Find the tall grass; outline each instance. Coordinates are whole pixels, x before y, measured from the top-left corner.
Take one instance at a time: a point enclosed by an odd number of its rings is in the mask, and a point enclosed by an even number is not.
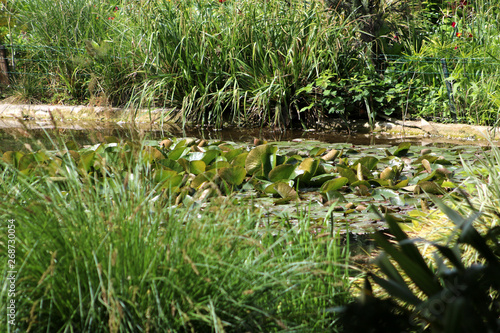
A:
[[[253,2],[245,1],[228,1],[221,3],[215,1],[196,0],[192,1],[163,1],[156,3],[137,25],[143,27],[148,46],[144,70],[150,74],[135,99],[140,103],[150,102],[163,103],[167,100],[171,104],[181,107],[184,119],[221,126],[225,119],[240,125],[253,119],[276,125],[290,125],[291,120],[305,117],[299,111],[303,105],[296,97],[295,92],[315,79],[326,68],[335,68],[343,46],[350,41],[342,38],[347,31],[348,21],[328,11],[324,5],[318,2],[280,1]]]
[[[250,332],[335,330],[335,318],[323,310],[347,301],[348,275],[346,260],[347,253],[336,238],[318,238],[309,232],[309,217],[304,213],[296,226],[274,228],[262,211],[250,205],[238,204],[229,199],[206,206],[169,206],[168,193],[163,193],[155,187],[146,168],[137,163],[122,174],[109,169],[100,178],[83,176],[71,164],[55,178],[45,174],[32,178],[21,174],[2,162],[0,189],[0,215],[3,220],[16,219],[16,329],[33,332],[70,332],[81,331],[104,332],[141,331]],[[3,281],[0,296],[3,305],[7,300],[7,281]],[[5,327],[6,308],[2,306],[0,326]],[[4,259],[1,266],[3,276],[9,269]],[[279,220],[273,221],[285,226],[285,221]],[[6,244],[2,235],[2,248]]]
[[[250,121],[286,126],[319,116],[309,111],[299,112],[309,102],[295,92],[313,81],[326,69],[336,71],[338,65],[350,62],[356,28],[345,16],[337,14],[320,2],[285,1],[277,0],[263,2],[235,1],[220,2],[207,0],[141,2],[117,1],[110,3],[78,0],[49,3],[37,0],[30,0],[16,5],[15,12],[19,21],[27,27],[28,37],[26,43],[52,47],[43,51],[43,55],[36,52],[26,52],[34,65],[41,66],[40,77],[56,74],[54,78],[43,86],[62,90],[76,101],[87,101],[100,94],[113,105],[123,105],[127,102],[136,107],[178,107],[181,111],[183,120],[221,126],[225,120],[237,124],[246,124]],[[41,60],[52,59],[47,63]]]
[[[12,75],[21,98],[35,102],[78,103],[165,109],[164,119],[181,119],[183,124],[194,123],[221,127],[228,123],[235,125],[264,124],[286,127],[312,125],[328,114],[356,117],[368,115],[371,122],[377,113],[400,115],[403,108],[408,118],[422,117],[492,125],[498,122],[498,104],[495,99],[499,84],[499,12],[495,1],[412,2],[374,1],[370,7],[366,1],[326,1],[272,0],[263,2],[202,0],[116,1],[104,3],[93,0],[58,0],[53,2],[29,0],[13,2],[10,8],[22,46],[14,49],[18,58],[16,74]],[[453,83],[453,107],[445,85],[446,80]],[[450,77],[445,80],[441,60],[446,59]]]

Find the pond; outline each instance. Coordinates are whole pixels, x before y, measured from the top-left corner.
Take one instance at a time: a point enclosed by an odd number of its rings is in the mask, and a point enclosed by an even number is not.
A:
[[[169,204],[205,203],[215,196],[233,196],[239,204],[248,203],[267,211],[267,224],[279,224],[283,221],[293,224],[302,216],[307,215],[313,232],[319,235],[337,233],[363,235],[384,227],[379,214],[390,213],[402,222],[411,223],[418,212],[430,205],[429,194],[459,196],[457,188],[464,188],[465,176],[460,159],[473,163],[485,148],[460,141],[415,137],[398,138],[393,136],[306,131],[275,131],[260,129],[237,129],[211,130],[203,128],[182,129],[172,124],[162,128],[120,123],[90,122],[61,123],[56,126],[48,122],[31,122],[3,121],[3,127],[0,131],[0,148],[4,154],[4,161],[16,162],[19,168],[23,165],[26,174],[36,174],[32,162],[39,159],[35,153],[40,149],[50,151],[57,150],[65,142],[74,142],[72,157],[85,174],[98,173],[103,158],[109,161],[130,152],[133,142],[143,142],[150,149],[153,179],[161,190],[173,192]],[[43,157],[43,163],[48,164],[56,159],[59,166],[65,158],[55,155]],[[216,191],[212,191],[205,183],[216,184]],[[17,158],[8,151],[22,152]],[[168,137],[168,145],[159,144]]]

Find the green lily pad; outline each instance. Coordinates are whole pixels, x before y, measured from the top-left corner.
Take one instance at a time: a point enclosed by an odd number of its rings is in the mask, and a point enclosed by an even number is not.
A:
[[[320,193],[325,193],[331,191],[337,190],[341,188],[346,185],[349,181],[348,178],[344,177],[338,177],[340,178],[333,179],[326,182],[322,185],[320,189]]]
[[[343,177],[347,178],[349,181],[349,183],[353,183],[359,180],[353,170],[347,167],[342,167],[338,165],[337,166],[337,172]]]
[[[267,175],[272,169],[275,165],[275,156],[277,151],[277,147],[272,145],[265,144],[256,147],[250,151],[246,158],[245,165],[246,172],[250,175]]]
[[[407,142],[402,142],[404,143],[400,143],[392,155],[399,157],[406,156],[411,146],[411,143]]]
[[[366,168],[366,169],[371,171],[372,170],[376,168],[377,164],[379,161],[378,159],[372,156],[365,156],[363,157],[362,157],[355,162],[354,162],[353,166],[360,164]]]
[[[294,175],[294,172],[297,167],[296,165],[288,164],[283,164],[277,166],[270,171],[268,177],[270,181],[275,182],[281,180],[287,180],[291,179],[292,175]]]
[[[189,172],[195,174],[193,175],[198,175],[205,172],[206,168],[206,163],[201,160],[195,160],[189,162]]]
[[[233,167],[224,167],[218,170],[218,173],[221,178],[225,180],[229,184],[237,186],[241,184],[245,178],[246,174],[247,174],[245,169],[243,167],[239,166],[235,166]]]

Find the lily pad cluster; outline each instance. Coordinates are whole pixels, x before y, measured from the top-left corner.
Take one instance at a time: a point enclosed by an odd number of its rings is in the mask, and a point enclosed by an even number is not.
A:
[[[330,146],[317,142],[287,142],[265,143],[255,146],[190,138],[175,138],[156,141],[133,142],[120,140],[114,137],[107,137],[105,142],[93,146],[80,148],[76,142],[67,142],[64,149],[53,151],[40,150],[35,152],[8,151],[2,154],[3,168],[9,166],[18,170],[18,174],[25,177],[48,177],[63,184],[67,176],[63,171],[70,166],[82,180],[90,178],[97,181],[106,177],[122,177],[124,185],[136,166],[141,166],[141,174],[161,196],[168,205],[188,205],[194,202],[204,203],[215,197],[232,196],[241,201],[252,200],[269,209],[271,213],[297,214],[299,207],[307,207],[312,217],[325,218],[327,211],[334,212],[341,221],[351,214],[354,220],[369,220],[367,207],[373,203],[385,212],[401,213],[402,220],[407,220],[405,212],[421,206],[427,194],[444,194],[456,188],[460,182],[460,167],[459,155],[464,149],[413,149],[410,143],[402,143],[397,147],[356,147],[345,145]],[[470,146],[469,151],[478,149]]]

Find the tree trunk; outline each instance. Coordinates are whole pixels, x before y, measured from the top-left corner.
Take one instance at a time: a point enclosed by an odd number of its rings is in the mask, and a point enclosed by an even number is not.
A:
[[[8,86],[10,84],[9,79],[8,60],[6,56],[6,51],[5,46],[0,44],[0,85],[4,85]]]

